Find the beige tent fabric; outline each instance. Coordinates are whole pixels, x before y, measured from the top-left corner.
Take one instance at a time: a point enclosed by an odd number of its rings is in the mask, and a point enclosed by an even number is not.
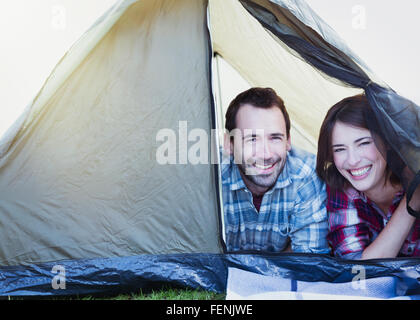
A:
[[[156,151],[162,143],[156,140],[159,129],[168,128],[178,134],[179,121],[187,121],[188,129],[201,128],[211,131],[211,117],[209,87],[209,58],[206,22],[206,0],[149,0],[132,3],[104,36],[92,49],[70,75],[32,115],[0,160],[0,265],[8,265],[83,258],[121,256],[149,253],[156,254],[190,252],[220,252],[214,174],[210,165],[160,165],[156,160]],[[61,63],[68,64],[65,57]]]
[[[319,129],[327,110],[335,103],[347,96],[353,95],[361,92],[361,90],[338,85],[329,81],[316,70],[305,62],[291,54],[273,39],[272,35],[262,27],[256,19],[249,15],[240,3],[235,0],[212,0],[209,2],[211,27],[214,50],[224,58],[251,86],[273,87],[284,100],[292,122],[293,130],[291,134],[293,144],[315,152]]]

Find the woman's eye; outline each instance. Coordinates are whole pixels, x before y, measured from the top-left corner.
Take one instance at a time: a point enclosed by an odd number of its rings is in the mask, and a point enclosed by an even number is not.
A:
[[[334,149],[333,152],[336,153],[341,152],[345,150],[344,148],[336,148],[338,149]]]
[[[366,141],[364,143],[363,141],[360,145],[364,146],[362,145],[368,145],[372,142],[370,141]]]

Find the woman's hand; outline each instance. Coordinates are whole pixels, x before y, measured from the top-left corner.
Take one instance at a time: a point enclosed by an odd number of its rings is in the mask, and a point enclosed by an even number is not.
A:
[[[361,259],[393,258],[397,256],[415,221],[415,218],[408,213],[407,208],[406,196],[404,196],[391,218],[385,227],[376,238],[363,252]]]

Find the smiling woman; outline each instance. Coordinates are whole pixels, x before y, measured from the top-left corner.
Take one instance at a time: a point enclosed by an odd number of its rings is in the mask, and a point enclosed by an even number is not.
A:
[[[332,188],[341,189],[350,183],[354,187],[360,191],[366,191],[367,188],[377,185],[381,178],[385,184],[384,176],[390,176],[390,181],[394,183],[399,183],[398,178],[391,172],[382,155],[386,152],[385,147],[382,142],[377,133],[373,134],[367,129],[371,127],[367,123],[374,121],[368,102],[365,95],[358,95],[343,100],[330,109],[324,121],[319,140],[318,165],[320,174],[324,170],[323,166],[324,162],[334,164],[325,171],[326,179]],[[371,174],[371,167],[378,174]],[[379,145],[381,150],[377,149],[376,145]],[[375,167],[370,164],[377,164]],[[368,178],[365,174],[369,173]],[[371,181],[372,177],[375,181]]]
[[[351,183],[354,188],[368,195],[373,195],[382,191],[382,186],[386,184],[387,176],[385,172],[386,164],[385,160],[375,145],[369,130],[337,121],[332,132],[332,145],[334,157],[334,162],[337,169],[345,179]]]
[[[419,222],[407,212],[405,192],[399,179],[389,168],[386,161],[382,155],[386,153],[386,147],[376,132],[370,130],[368,123],[374,120],[367,98],[363,95],[359,95],[347,98],[334,105],[328,112],[321,128],[318,145],[317,166],[317,171],[320,176],[327,184],[328,200],[327,208],[329,215],[329,230],[328,239],[334,251],[334,255],[352,259],[393,258],[397,256],[420,256]]]

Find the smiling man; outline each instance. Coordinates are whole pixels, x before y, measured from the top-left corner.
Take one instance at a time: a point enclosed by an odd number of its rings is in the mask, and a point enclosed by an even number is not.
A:
[[[325,202],[326,196],[325,186],[315,173],[316,156],[291,146],[290,127],[290,120],[282,99],[271,88],[251,88],[237,96],[230,104],[226,114],[226,130],[224,149],[224,156],[230,158],[222,162],[222,178],[226,244],[228,252],[253,250],[271,252],[279,252],[286,251],[316,253],[329,253],[326,237],[328,230]]]

